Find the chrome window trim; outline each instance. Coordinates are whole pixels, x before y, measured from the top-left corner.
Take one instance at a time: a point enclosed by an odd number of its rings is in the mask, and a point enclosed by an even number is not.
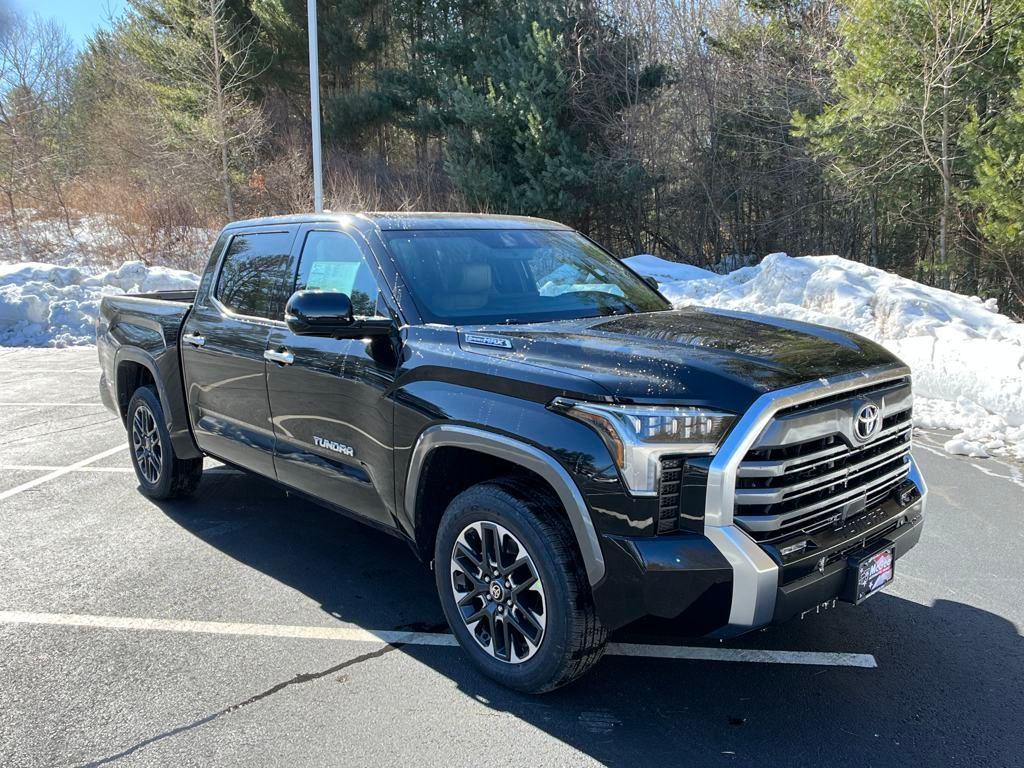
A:
[[[793,406],[908,376],[912,373],[904,364],[889,364],[850,374],[821,379],[761,395],[741,417],[720,447],[709,467],[705,507],[704,532],[728,561],[733,571],[732,598],[728,625],[715,634],[723,636],[733,635],[768,624],[773,617],[779,581],[779,567],[758,544],[734,523],[734,505],[737,472],[742,459],[774,416],[780,411]],[[913,460],[910,478],[918,484],[923,497],[927,490]]]

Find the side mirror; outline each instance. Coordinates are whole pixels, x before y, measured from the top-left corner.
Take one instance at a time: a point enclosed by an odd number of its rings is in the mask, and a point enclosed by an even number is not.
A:
[[[285,311],[285,320],[289,329],[297,335],[324,336],[343,338],[362,338],[385,335],[391,332],[393,324],[390,319],[353,317],[351,298],[344,293],[312,291],[298,291],[292,295],[287,303]]]
[[[656,278],[652,276],[644,276],[643,278],[646,283],[656,290],[660,290],[660,285]]]

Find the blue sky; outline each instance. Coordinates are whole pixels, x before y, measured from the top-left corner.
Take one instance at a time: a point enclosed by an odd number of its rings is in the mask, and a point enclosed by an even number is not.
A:
[[[55,18],[64,25],[68,32],[79,48],[95,29],[106,25],[106,21],[112,15],[117,16],[125,6],[125,0],[14,0],[7,3],[26,16],[36,13],[42,16]]]

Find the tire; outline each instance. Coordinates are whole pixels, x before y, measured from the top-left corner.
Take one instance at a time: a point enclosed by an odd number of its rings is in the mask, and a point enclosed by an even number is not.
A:
[[[194,493],[202,476],[202,457],[193,459],[180,459],[175,455],[159,398],[154,388],[150,386],[143,386],[136,390],[129,403],[127,417],[127,428],[131,459],[142,493],[148,497],[158,500],[166,500],[187,497]]]
[[[550,691],[580,677],[601,658],[608,634],[596,615],[586,574],[569,521],[559,503],[523,482],[509,479],[477,484],[455,497],[441,518],[435,545],[434,570],[440,601],[452,631],[472,662],[483,674],[512,689],[535,694]],[[496,559],[487,554],[498,549],[502,552]],[[530,573],[540,579],[530,587]],[[524,563],[514,570],[508,567],[513,562]],[[482,541],[485,536],[492,543],[485,549]],[[500,578],[493,577],[497,559]],[[489,562],[490,576],[482,566]]]

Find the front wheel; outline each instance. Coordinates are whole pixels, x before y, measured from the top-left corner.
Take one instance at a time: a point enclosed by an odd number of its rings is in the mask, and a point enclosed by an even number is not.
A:
[[[128,407],[127,424],[132,463],[143,494],[153,499],[164,500],[189,496],[196,490],[202,475],[202,458],[190,459],[180,459],[175,455],[158,395],[152,387],[145,386],[135,390]]]
[[[442,517],[435,547],[435,577],[442,607],[453,633],[476,666],[488,676],[509,687],[531,693],[544,693],[574,680],[588,670],[603,654],[607,634],[596,615],[584,569],[566,513],[549,496],[514,480],[481,483],[456,496]]]

